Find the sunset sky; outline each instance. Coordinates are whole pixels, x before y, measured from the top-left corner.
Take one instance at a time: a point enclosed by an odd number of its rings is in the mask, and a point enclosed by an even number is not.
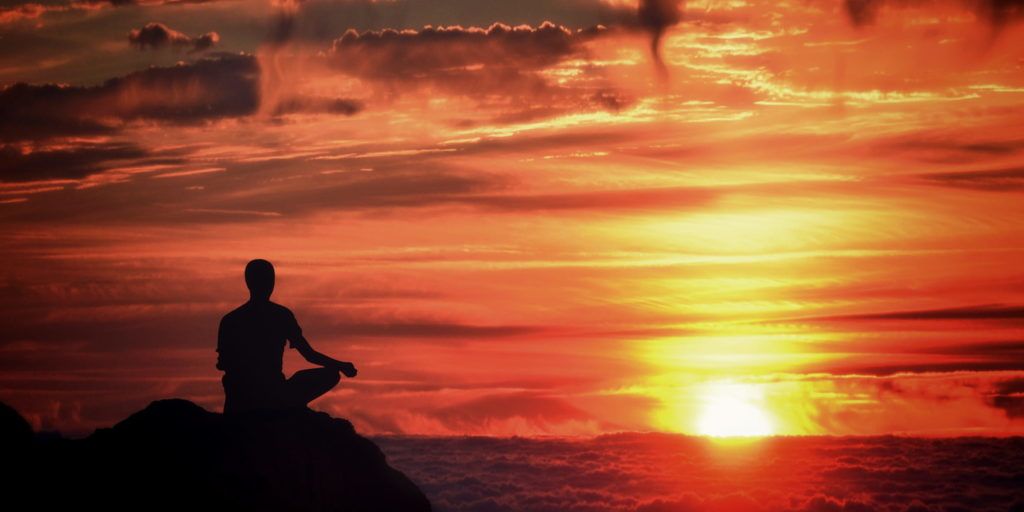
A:
[[[1024,22],[1024,2],[1016,0],[703,0],[506,0],[0,0],[0,396],[38,428],[79,436],[114,423],[158,398],[181,397],[220,412],[224,400],[215,351],[219,318],[248,299],[242,268],[252,258],[267,258],[277,267],[275,301],[292,309],[313,347],[360,369],[312,407],[346,418],[369,434],[591,435],[623,431],[735,434],[1024,435]],[[286,374],[308,366],[294,350],[285,350]]]

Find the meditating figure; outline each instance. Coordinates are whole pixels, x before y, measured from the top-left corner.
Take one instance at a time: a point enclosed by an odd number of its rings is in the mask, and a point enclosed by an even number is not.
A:
[[[305,408],[309,402],[329,391],[340,381],[340,372],[352,378],[358,373],[353,363],[336,360],[314,350],[304,337],[295,317],[289,309],[269,300],[274,287],[275,276],[274,269],[269,261],[256,259],[249,262],[245,269],[245,280],[250,293],[250,300],[224,316],[220,322],[217,347],[218,356],[216,368],[225,372],[222,381],[225,394],[224,413],[229,414],[255,410]],[[286,340],[308,361],[322,367],[299,371],[286,380],[282,370],[283,353]]]

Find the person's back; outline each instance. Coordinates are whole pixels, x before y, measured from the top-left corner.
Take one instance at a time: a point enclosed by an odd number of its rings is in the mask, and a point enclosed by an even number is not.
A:
[[[250,300],[224,316],[220,322],[217,346],[218,358],[216,368],[225,372],[222,381],[225,393],[224,413],[228,414],[258,409],[272,409],[300,407],[334,387],[340,379],[339,371],[351,377],[356,375],[355,367],[351,363],[334,360],[312,349],[303,335],[295,317],[289,309],[268,300],[274,288],[274,273],[272,265],[264,260],[252,260],[246,267],[245,276],[250,292]],[[282,370],[284,346],[290,341],[290,347],[299,351],[307,360],[324,367],[298,372],[286,380]]]
[[[278,406],[280,386],[286,380],[283,371],[283,353],[287,341],[298,339],[300,330],[293,314],[286,308],[270,301],[260,302],[250,301],[225,315],[221,321],[218,339],[218,368],[225,372],[224,379],[226,399],[233,403],[225,404],[225,409],[236,410]]]

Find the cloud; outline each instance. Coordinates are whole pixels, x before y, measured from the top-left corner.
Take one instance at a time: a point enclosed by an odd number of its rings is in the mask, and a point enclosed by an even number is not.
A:
[[[356,100],[341,98],[311,97],[292,96],[277,102],[273,111],[273,115],[283,115],[297,113],[329,113],[350,116],[360,112],[366,107],[363,103]]]
[[[581,70],[596,80],[556,81],[543,72],[571,59],[588,59],[586,43],[605,33],[607,29],[601,26],[576,30],[546,22],[534,27],[524,25],[514,26],[497,23],[486,28],[454,26],[428,27],[418,30],[347,31],[332,43],[329,60],[333,67],[348,75],[373,83],[377,93],[384,96],[401,94],[417,90],[440,90],[446,93],[469,98],[488,111],[497,111],[494,122],[520,122],[566,111],[597,110],[616,111],[631,100],[611,90],[597,69]]]
[[[222,54],[216,57],[168,67],[154,67],[109,80],[100,85],[92,87],[75,86],[14,84],[0,92],[0,140],[27,140],[64,135],[100,133],[113,131],[128,121],[145,119],[181,122],[189,122],[245,115],[255,112],[259,104],[259,68],[254,58],[247,55]]]
[[[197,52],[207,50],[219,42],[220,36],[215,32],[210,32],[196,37],[192,37],[177,31],[161,23],[151,22],[139,29],[133,29],[128,34],[129,42],[141,50],[148,48],[157,49],[168,47],[191,47],[191,52]]]
[[[356,338],[404,338],[408,339],[439,338],[447,340],[456,339],[491,339],[501,337],[514,337],[538,333],[546,329],[538,326],[502,325],[491,326],[471,325],[456,323],[401,321],[372,323],[368,321],[336,322],[324,321],[334,330],[345,333]]]
[[[625,210],[648,211],[704,206],[717,196],[714,193],[698,187],[659,187],[661,188],[586,191],[544,194],[526,194],[508,195],[482,194],[475,197],[466,198],[464,202],[495,210],[516,211],[584,210],[591,209],[605,212]]]
[[[919,175],[920,178],[932,183],[948,187],[989,191],[1006,192],[1019,191],[1024,188],[1024,167],[1011,167],[1009,168],[973,171],[966,171],[931,173]]]
[[[665,69],[660,53],[661,41],[666,30],[681,21],[683,1],[679,0],[642,0],[635,11],[613,10],[609,25],[594,25],[584,29],[573,29],[546,21],[534,27],[527,25],[512,26],[496,22],[487,28],[454,26],[426,27],[421,30],[401,30],[389,29],[359,32],[351,29],[334,41],[333,52],[338,58],[339,65],[362,76],[387,77],[409,77],[445,71],[444,79],[451,79],[458,72],[476,68],[491,69],[501,68],[527,70],[541,69],[571,57],[586,57],[582,45],[589,40],[613,33],[617,29],[638,29],[651,33],[651,54],[660,69]]]
[[[337,56],[335,67],[364,79],[377,81],[373,95],[385,96],[425,85],[468,96],[497,105],[509,105],[501,115],[508,122],[519,122],[560,113],[593,109],[617,111],[633,101],[628,94],[610,89],[608,80],[601,80],[599,67],[582,66],[583,80],[563,80],[544,72],[553,66],[578,58],[587,59],[586,42],[621,30],[654,31],[659,39],[666,28],[680,19],[678,3],[661,0],[642,3],[641,7],[570,1],[561,6],[531,5],[531,9],[576,21],[590,28],[578,29],[552,23],[512,26],[500,23],[484,28],[457,25],[428,28],[416,31],[393,29],[347,32],[334,42],[330,54]],[[384,5],[357,1],[340,4],[303,3],[278,6],[269,13],[271,29],[260,51],[304,37],[319,41],[336,30],[337,22],[311,18],[332,12],[364,14],[351,21],[356,26],[380,26],[372,12],[383,11],[386,19],[401,26],[404,2]],[[141,50],[179,48],[197,52],[215,48],[224,33],[212,32],[202,35],[187,33],[155,20],[128,33],[129,43]],[[289,91],[280,91],[286,105],[275,108],[276,98],[258,112],[271,115],[306,110],[311,101],[291,102]],[[167,2],[105,0],[65,4],[69,6],[97,8],[126,5],[153,5]],[[436,9],[412,3],[409,8],[420,18],[436,16]],[[357,110],[336,102],[328,111],[346,114]],[[471,19],[484,15],[467,7],[470,12],[456,19]],[[596,20],[607,20],[611,29],[592,23]],[[90,127],[101,132],[106,123]],[[284,81],[295,84],[294,76]]]
[[[53,148],[11,144],[0,146],[0,182],[32,181],[54,179],[78,179],[98,172],[120,161],[129,161],[139,159],[149,155],[144,149],[134,144],[117,142],[100,142],[98,143],[81,143],[71,146],[62,145]]]
[[[941,362],[925,362],[890,364],[849,364],[844,367],[841,362],[828,369],[829,371],[868,375],[882,376],[912,373],[942,373],[970,371],[974,372],[995,371],[1013,371],[1024,370],[1024,341],[1007,341],[967,343],[950,345],[930,346],[917,349],[906,348],[906,352],[926,356],[944,356]],[[838,350],[856,353],[858,343],[854,342],[847,346],[837,347]],[[887,354],[870,350],[866,352],[879,359]]]
[[[1019,438],[920,439],[901,437],[803,438],[769,438],[746,445],[720,445],[711,440],[666,434],[614,434],[587,439],[480,438],[476,437],[422,438],[387,437],[375,439],[395,466],[413,478],[427,494],[436,508],[450,512],[535,510],[540,511],[613,512],[909,512],[968,510],[979,512],[1004,511],[1024,503],[1024,493],[1018,488],[1023,473]]]
[[[481,69],[495,69],[532,71],[543,68],[569,57],[582,55],[581,43],[603,31],[601,27],[578,31],[546,22],[536,27],[522,25],[514,27],[497,22],[487,28],[453,26],[441,27],[426,27],[420,30],[386,30],[358,32],[350,29],[332,43],[332,52],[337,66],[344,70],[363,77],[414,80],[426,74],[437,74],[442,77],[459,75]]]
[[[849,365],[828,367],[828,370],[835,373],[845,373],[859,375],[882,376],[888,376],[917,373],[936,373],[973,372],[1024,371],[1024,358],[1006,360],[959,361],[943,363],[901,364],[862,366]]]
[[[151,121],[173,123],[194,123],[250,115],[258,113],[261,101],[260,78],[261,70],[256,57],[244,54],[220,54],[192,62],[166,67],[153,67],[108,80],[101,85],[89,87],[51,84],[37,85],[17,83],[0,91],[0,141],[34,141],[61,136],[111,134],[117,133],[131,121]],[[362,109],[361,103],[348,99],[293,96],[277,109],[277,114],[308,112],[353,115]],[[192,39],[192,46],[198,44],[196,39]]]
[[[431,87],[501,105],[511,98],[513,107],[507,115],[507,121],[521,121],[566,110],[595,109],[616,111],[632,101],[627,96],[610,89],[604,82],[600,68],[581,66],[582,76],[596,80],[555,81],[543,72],[560,64],[577,59],[583,61],[589,60],[588,43],[597,39],[635,30],[651,34],[651,54],[660,72],[666,73],[660,52],[661,40],[666,30],[682,20],[682,2],[678,0],[643,0],[634,8],[601,6],[599,18],[605,18],[609,24],[598,24],[576,29],[546,21],[535,26],[494,23],[487,27],[454,25],[425,27],[419,30],[391,28],[361,31],[350,29],[332,43],[330,55],[334,67],[348,74],[384,85],[383,90],[400,93],[416,88]],[[293,12],[279,15],[270,41],[276,44],[291,39],[295,32],[296,16]]]
[[[498,393],[459,403],[455,403],[430,412],[431,416],[439,420],[454,432],[486,431],[488,422],[501,422],[516,418],[521,419],[528,423],[535,424],[538,432],[551,431],[546,425],[552,423],[556,424],[571,421],[585,422],[591,419],[588,414],[563,399],[536,392],[517,392],[513,393]]]
[[[6,5],[0,6],[0,25],[12,23],[24,20],[34,20],[47,13],[56,10],[66,10],[68,6],[57,6],[45,5],[37,3],[21,3],[23,4]]]
[[[991,397],[991,405],[996,408],[1003,410],[1009,419],[1015,419],[1024,418],[1024,378],[1017,378],[1000,382],[996,384],[994,393]]]
[[[985,372],[1024,370],[1024,349],[1018,339],[1012,339],[997,341],[979,340],[966,343],[950,343],[949,339],[937,333],[959,333],[962,337],[975,330],[1004,330],[1014,336],[1016,327],[1024,321],[1024,308],[1015,305],[991,304],[948,308],[887,311],[863,314],[835,315],[784,320],[783,323],[793,322],[824,325],[829,329],[852,332],[837,342],[821,349],[824,353],[844,356],[803,368],[806,372],[822,371],[834,374],[848,374],[882,376],[919,373]],[[879,333],[917,331],[935,333],[926,338],[915,338],[908,340],[896,351],[885,341],[886,337],[876,338]]]
[[[351,211],[394,210],[401,208],[461,208],[510,214],[551,211],[589,213],[663,211],[668,210],[679,211],[704,207],[719,197],[716,193],[699,187],[667,187],[643,189],[561,191],[549,193],[539,192],[528,193],[507,191],[514,184],[496,175],[483,172],[455,172],[432,164],[430,153],[415,156],[420,169],[415,173],[406,169],[408,157],[381,157],[360,159],[360,164],[377,168],[374,173],[335,174],[333,179],[324,181],[314,190],[303,191],[302,201],[291,200],[294,191],[287,189],[269,191],[257,197],[245,197],[208,206],[212,208],[272,210],[288,214],[297,214],[322,208]]]
[[[872,24],[882,8],[889,5],[900,7],[913,6],[928,6],[952,3],[957,3],[975,12],[979,18],[994,28],[1000,28],[1006,25],[1024,19],[1024,0],[844,0],[845,10],[849,18],[855,25],[862,26]]]
[[[1015,355],[1024,356],[1024,340],[1007,340],[1009,341],[981,342],[933,347],[924,350],[924,352],[936,354],[969,355],[985,355],[1006,357]]]
[[[213,2],[217,0],[74,0],[71,4],[86,5],[108,5],[113,7],[136,6],[173,5],[174,4],[201,4]]]
[[[162,48],[168,46],[192,46],[192,38],[180,32],[174,30],[161,23],[155,22],[150,22],[140,29],[134,29],[129,32],[128,37],[130,43],[136,46],[142,51],[148,47],[155,49]]]
[[[1024,152],[1024,139],[994,135],[993,131],[986,131],[986,136],[979,137],[966,134],[941,134],[915,133],[904,136],[899,136],[890,141],[877,145],[875,153],[882,157],[905,154],[915,160],[932,164],[967,164],[981,162],[985,163],[990,162],[995,158],[1003,158],[1012,157]],[[965,171],[964,176],[970,176],[971,171]],[[941,180],[943,174],[937,174],[936,178]],[[925,178],[933,176],[925,173]]]
[[[209,49],[220,42],[220,37],[218,33],[214,32],[209,32],[193,38],[193,50],[197,52]]]
[[[806,319],[812,321],[850,321],[873,320],[998,320],[1013,321],[1024,320],[1024,307],[1000,304],[982,305],[922,310],[893,311],[864,314],[818,317]]]

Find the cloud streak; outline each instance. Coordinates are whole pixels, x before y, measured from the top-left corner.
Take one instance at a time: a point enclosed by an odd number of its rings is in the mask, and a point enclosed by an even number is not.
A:
[[[1014,167],[1010,168],[970,171],[944,172],[923,174],[919,177],[928,182],[943,186],[986,191],[1007,192],[1019,191],[1024,188],[1024,167]]]
[[[899,7],[929,7],[952,3],[956,3],[975,12],[980,19],[997,29],[1024,19],[1024,1],[1019,0],[877,0],[844,0],[845,11],[854,24],[861,26],[873,23],[881,9],[888,6]]]
[[[993,304],[989,305],[983,305],[923,310],[894,311],[864,314],[827,317],[820,317],[812,320],[825,321],[851,321],[874,320],[962,320],[966,321],[979,320],[1012,321],[1024,320],[1024,307],[1010,305]]]
[[[127,143],[107,142],[109,143],[86,143],[68,147],[45,148],[11,144],[0,146],[0,181],[11,182],[62,179],[79,179],[98,172],[119,162],[136,161],[150,155],[147,151],[139,146]]]
[[[85,12],[103,9],[131,6],[152,6],[182,4],[203,4],[213,2],[217,0],[73,0],[68,2],[54,3],[42,3],[18,0],[13,0],[0,7],[0,25],[16,23],[31,20],[37,20],[45,15],[68,12]]]

